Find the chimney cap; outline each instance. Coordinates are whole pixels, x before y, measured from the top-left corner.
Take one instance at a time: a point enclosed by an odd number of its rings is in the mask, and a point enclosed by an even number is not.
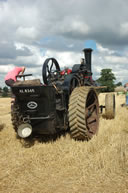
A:
[[[94,50],[90,48],[85,48],[82,50],[88,52],[89,50],[89,52]]]

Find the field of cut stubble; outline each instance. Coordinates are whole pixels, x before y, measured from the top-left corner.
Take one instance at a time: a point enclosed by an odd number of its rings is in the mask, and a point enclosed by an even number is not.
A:
[[[10,113],[10,98],[0,98],[0,124],[4,124],[4,128],[0,127],[0,193],[128,193],[128,109],[119,105],[125,102],[124,95],[116,96],[116,118],[113,120],[106,120],[101,117],[100,120],[100,125],[98,135],[93,137],[93,139],[88,142],[75,141],[71,139],[68,133],[64,136],[60,136],[55,140],[34,140],[28,143],[21,140],[17,139],[11,124]],[[103,103],[105,94],[100,94],[100,103]]]

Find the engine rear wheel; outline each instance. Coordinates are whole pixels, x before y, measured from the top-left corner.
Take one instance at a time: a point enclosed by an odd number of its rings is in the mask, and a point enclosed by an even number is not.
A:
[[[94,134],[96,134],[98,130],[99,124],[99,106],[98,97],[96,92],[94,89],[83,86],[84,87],[78,87],[73,90],[69,101],[69,121],[70,131],[71,137],[77,140],[88,140],[92,138]]]
[[[108,119],[113,119],[115,116],[115,94],[106,94],[105,99],[105,118]]]

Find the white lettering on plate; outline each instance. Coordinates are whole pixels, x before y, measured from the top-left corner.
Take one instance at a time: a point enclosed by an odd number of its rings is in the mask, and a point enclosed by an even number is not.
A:
[[[33,89],[19,89],[19,93],[35,93],[35,90]]]

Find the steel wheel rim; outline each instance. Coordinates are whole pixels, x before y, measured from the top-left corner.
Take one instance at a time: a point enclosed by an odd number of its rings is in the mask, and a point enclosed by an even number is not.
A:
[[[88,94],[87,96],[85,110],[85,114],[86,126],[88,130],[88,135],[90,138],[97,133],[99,125],[99,104],[97,95],[94,90],[91,90]]]

